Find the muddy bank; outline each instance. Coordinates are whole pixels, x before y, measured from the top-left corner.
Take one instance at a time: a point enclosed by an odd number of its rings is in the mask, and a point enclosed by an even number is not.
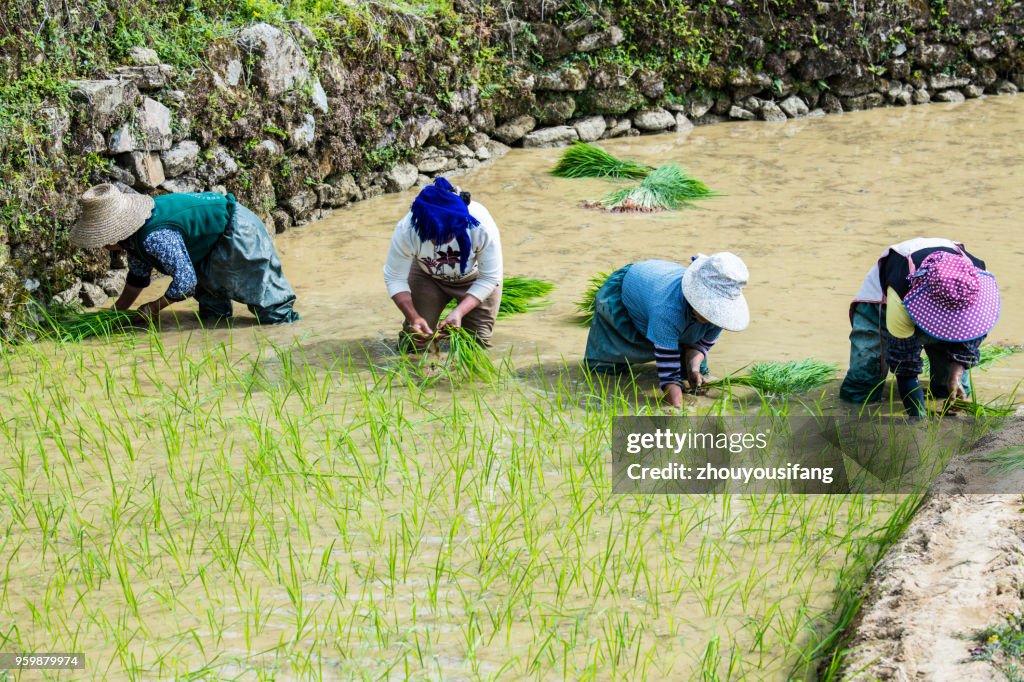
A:
[[[969,651],[977,646],[976,633],[1003,623],[1006,616],[1021,614],[1024,583],[1024,520],[1020,493],[1024,488],[1024,469],[1008,475],[994,473],[986,456],[1024,445],[1024,421],[1019,419],[1006,428],[983,439],[973,451],[951,467],[939,481],[904,536],[876,568],[866,588],[867,598],[853,633],[843,679],[851,682],[873,680],[955,680],[959,682],[985,682],[1005,678],[991,663],[972,657]]]

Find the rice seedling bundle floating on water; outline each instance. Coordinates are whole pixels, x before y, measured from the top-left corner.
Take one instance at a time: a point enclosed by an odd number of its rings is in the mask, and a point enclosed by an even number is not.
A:
[[[579,314],[575,320],[582,326],[589,327],[593,317],[595,309],[597,293],[607,280],[612,273],[608,272],[599,272],[590,278],[588,287],[576,305],[576,310]]]
[[[64,342],[78,342],[93,337],[107,337],[134,333],[146,319],[136,311],[105,310],[90,312],[81,312],[61,317],[55,317],[45,313],[43,321],[36,330],[42,338]]]
[[[699,180],[689,176],[678,164],[665,164],[652,171],[638,186],[619,190],[605,197],[595,206],[617,212],[653,212],[680,208],[690,202],[713,197],[716,193]]]
[[[517,314],[525,313],[540,309],[550,304],[549,300],[544,299],[554,288],[554,284],[543,280],[530,278],[513,276],[505,278],[502,283],[502,297],[497,315],[499,319],[504,319]],[[445,308],[444,314],[453,309],[456,305],[455,301],[451,301]]]
[[[498,318],[504,318],[517,314],[525,313],[542,308],[550,304],[549,300],[544,299],[554,288],[553,284],[544,280],[522,277],[508,277],[503,280],[502,287],[502,296],[498,312]]]
[[[553,175],[565,178],[597,178],[602,177],[635,179],[644,178],[654,169],[649,165],[617,158],[600,148],[589,144],[577,141],[566,150],[552,171]]]
[[[810,359],[796,361],[782,362],[766,362],[754,363],[747,374],[727,377],[705,384],[709,387],[747,386],[765,394],[780,395],[802,393],[824,385],[833,380],[839,366]]]

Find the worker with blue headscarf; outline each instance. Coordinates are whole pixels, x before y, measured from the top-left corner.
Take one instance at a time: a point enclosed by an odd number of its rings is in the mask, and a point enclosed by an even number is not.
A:
[[[438,177],[418,194],[408,213],[397,223],[384,267],[384,277],[388,293],[404,316],[403,338],[422,348],[439,331],[452,327],[462,327],[474,335],[483,346],[489,346],[500,302],[503,262],[499,231],[487,209],[464,192],[459,192],[444,178]],[[456,306],[439,322],[442,313],[452,300]]]

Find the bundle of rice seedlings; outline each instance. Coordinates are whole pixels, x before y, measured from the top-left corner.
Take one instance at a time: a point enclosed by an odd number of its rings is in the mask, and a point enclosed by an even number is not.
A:
[[[462,380],[479,379],[490,382],[499,376],[499,372],[486,349],[476,339],[472,333],[460,327],[448,329],[449,352],[446,367],[449,375]]]
[[[502,298],[499,306],[498,319],[504,319],[513,315],[530,312],[545,307],[551,303],[549,300],[540,300],[554,289],[554,285],[544,280],[515,276],[504,278],[502,285]],[[451,301],[446,307],[443,315],[456,307],[455,301]]]
[[[979,370],[986,369],[994,363],[999,361],[1007,357],[1024,351],[1024,346],[1016,345],[986,344],[980,347],[980,361],[973,369]],[[930,368],[929,358],[925,355],[922,373],[928,373]]]
[[[780,395],[802,393],[824,385],[833,380],[838,369],[836,365],[811,359],[782,362],[766,362],[754,363],[747,374],[731,376],[705,384],[709,387],[717,387],[744,386],[753,388],[763,394]]]
[[[588,287],[576,304],[576,310],[578,314],[575,321],[581,326],[589,327],[593,318],[596,302],[596,297],[597,293],[611,275],[611,272],[599,272],[590,278]]]
[[[565,178],[594,178],[603,177],[637,179],[646,177],[654,168],[649,165],[618,159],[602,149],[589,144],[577,141],[566,150],[552,171],[553,175]]]
[[[43,320],[36,331],[41,338],[63,342],[79,342],[90,337],[106,337],[134,333],[145,319],[137,311],[101,310],[92,312],[80,312],[58,317],[44,313]]]
[[[652,212],[670,209],[676,209],[692,201],[713,197],[717,194],[700,181],[690,176],[678,164],[664,164],[653,171],[637,186],[616,191],[601,200],[599,206],[611,211],[620,212]]]
[[[980,403],[973,400],[955,399],[957,400],[948,401],[944,408],[944,411],[954,410],[966,413],[978,418],[993,418],[1008,417],[1014,415],[1017,408],[1015,404],[1011,403],[998,403],[994,401],[987,403]]]
[[[974,369],[983,369],[1004,358],[1024,351],[1024,346],[1019,346],[992,344],[981,345],[980,351],[981,357],[980,362],[976,365]]]
[[[444,377],[453,382],[463,382],[476,379],[491,383],[501,375],[485,348],[476,339],[472,333],[460,327],[452,327],[443,332],[436,333],[430,343],[430,348],[436,351],[442,338],[446,336],[448,343],[448,353],[446,357],[425,365],[423,356],[405,356],[411,360],[416,358],[418,372],[424,380],[424,385],[431,386]]]
[[[544,280],[513,276],[504,279],[502,285],[502,295],[497,318],[505,318],[517,314],[525,313],[542,308],[550,304],[550,300],[544,299],[554,288],[553,284]]]

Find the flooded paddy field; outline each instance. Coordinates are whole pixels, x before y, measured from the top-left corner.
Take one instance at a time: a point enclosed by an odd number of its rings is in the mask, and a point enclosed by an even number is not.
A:
[[[633,496],[612,494],[608,461],[612,416],[658,409],[653,384],[622,393],[592,382],[577,370],[587,331],[572,324],[573,304],[592,274],[654,256],[686,263],[696,252],[735,251],[749,264],[752,325],[743,334],[725,334],[711,355],[712,374],[728,374],[753,361],[814,357],[846,366],[847,306],[869,266],[887,244],[916,236],[944,236],[964,242],[998,277],[1005,307],[990,342],[1024,341],[1018,296],[1024,275],[1017,209],[1024,203],[1024,187],[1016,171],[1024,157],[1024,98],[1002,98],[796,121],[712,126],[677,135],[609,141],[609,152],[651,163],[677,161],[724,195],[684,212],[625,216],[577,208],[608,190],[604,182],[560,180],[546,174],[560,150],[519,151],[459,181],[490,209],[502,231],[506,273],[554,281],[553,306],[497,324],[494,341],[505,371],[494,384],[420,386],[389,351],[401,317],[387,299],[380,270],[392,229],[412,198],[411,192],[368,201],[276,239],[304,321],[288,328],[258,329],[240,319],[233,329],[202,330],[185,313],[164,312],[164,333],[80,345],[11,347],[0,357],[0,510],[5,650],[85,652],[86,670],[46,673],[54,679],[621,679],[783,680],[813,676],[834,629],[837,598],[862,582],[881,548],[900,530],[917,499],[888,495]],[[1024,377],[1024,360],[1020,355],[1003,360],[974,379],[982,400],[1010,394]],[[835,384],[820,394],[748,408],[792,412],[838,409]],[[715,395],[688,406],[693,410],[714,406]]]

